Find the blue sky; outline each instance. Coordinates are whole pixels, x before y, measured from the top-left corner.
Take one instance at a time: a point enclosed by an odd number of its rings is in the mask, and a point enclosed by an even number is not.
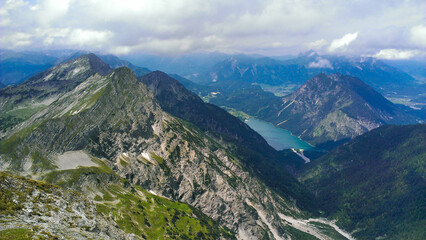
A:
[[[267,55],[278,55],[295,54],[312,49],[324,54],[375,56],[379,58],[396,59],[407,59],[426,56],[426,1],[422,0],[377,1],[367,0],[344,1],[338,0],[254,0],[250,1],[234,0],[205,1],[193,0],[119,0],[42,0],[38,1],[14,0],[0,0],[0,47],[10,49],[54,49],[69,48],[110,53],[121,55],[132,53],[183,54],[185,53],[218,51],[230,53],[255,53]]]

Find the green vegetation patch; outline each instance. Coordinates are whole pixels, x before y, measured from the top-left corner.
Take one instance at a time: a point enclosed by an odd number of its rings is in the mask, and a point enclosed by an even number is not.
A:
[[[9,153],[10,154],[14,152],[16,146],[23,140],[33,131],[38,127],[38,125],[34,125],[32,126],[24,129],[20,131],[15,133],[7,139],[3,139],[0,143],[0,154],[5,154]],[[16,155],[16,152],[15,154],[12,155]]]
[[[104,196],[104,202],[97,205],[98,211],[106,215],[112,215],[117,224],[125,231],[129,233],[133,233],[144,238],[151,239],[217,239],[221,237],[230,238],[234,238],[233,234],[219,225],[199,211],[185,204],[168,200],[168,199],[151,194],[136,185],[129,191],[121,186],[111,184],[105,190],[110,193]]]
[[[14,229],[9,229],[0,231],[0,240],[12,240],[10,239],[19,240],[28,240],[33,239],[34,234],[35,234],[32,230],[23,228],[16,228]]]
[[[46,106],[42,105],[38,106],[33,106],[25,107],[14,109],[11,110],[6,112],[2,112],[0,115],[0,130],[6,129],[10,127],[12,127],[26,120],[32,116],[34,114],[39,111],[43,110]]]
[[[224,106],[221,106],[221,108],[225,109],[227,112],[236,117],[240,119],[241,120],[245,120],[250,118],[254,118],[253,117],[246,113],[242,111],[236,110],[236,109]]]

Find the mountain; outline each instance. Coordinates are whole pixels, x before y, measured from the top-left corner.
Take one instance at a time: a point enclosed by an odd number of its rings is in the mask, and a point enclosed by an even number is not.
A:
[[[284,65],[283,62],[268,57],[256,58],[244,55],[235,55],[218,63],[206,72],[189,79],[199,83],[206,84],[212,86],[220,86],[229,91],[230,89],[235,90],[241,89],[242,85],[246,87],[254,83],[259,84],[275,85],[294,84],[301,84],[311,76],[305,67],[295,64]]]
[[[310,219],[316,212],[308,212],[307,201],[310,197],[300,184],[273,160],[261,155],[262,149],[255,148],[251,150],[249,146],[268,147],[257,134],[219,108],[203,103],[175,80],[160,72],[154,72],[138,79],[128,67],[120,67],[105,75],[94,73],[75,87],[61,94],[55,101],[47,103],[44,108],[18,124],[14,123],[5,131],[0,140],[0,169],[46,181],[83,194],[95,204],[97,212],[114,220],[120,229],[136,236],[151,239],[179,237],[192,239],[255,238],[277,239],[319,236],[323,239],[330,235],[342,236],[330,221],[326,223],[326,228],[315,225],[320,219]],[[75,59],[77,67],[64,68],[68,64],[61,64],[40,76],[46,76],[61,69],[65,70],[60,76],[67,77],[61,83],[80,81],[73,74],[88,55]],[[190,104],[197,102],[201,115],[189,108]],[[203,112],[203,108],[212,109],[218,116]],[[92,69],[91,61],[86,61],[83,68]],[[183,112],[171,109],[170,106],[182,106]],[[163,98],[164,94],[170,94],[170,99]],[[288,224],[289,220],[301,224]],[[231,122],[222,123],[221,118]],[[211,117],[207,122],[204,117]]]
[[[196,95],[184,87],[181,83],[162,72],[157,71],[139,78],[150,90],[151,90],[163,109],[177,117],[192,123],[198,127],[203,131],[207,132],[218,133],[228,138],[236,140],[249,147],[253,147],[268,151],[272,151],[272,149],[261,136],[245,124],[222,109],[212,104],[205,103]]]
[[[423,59],[405,60],[381,60],[384,62],[389,65],[402,70],[403,71],[414,77],[417,81],[425,83],[426,79],[426,60],[424,57]]]
[[[115,69],[121,67],[129,67],[137,76],[141,76],[151,72],[149,69],[141,67],[136,66],[129,62],[130,61],[120,59],[116,56],[109,54],[103,55],[105,54],[98,54],[97,56],[105,63],[106,63],[113,69]],[[77,58],[83,55],[89,54],[89,52],[85,51],[76,51],[71,54],[64,57],[58,59],[56,63],[61,63],[69,60]]]
[[[386,95],[391,94],[403,95],[404,94],[416,95],[420,93],[415,88],[419,86],[414,78],[406,73],[396,68],[391,66],[380,60],[370,57],[351,57],[328,55],[320,55],[314,51],[310,51],[299,55],[297,58],[284,61],[282,62],[286,65],[295,65],[302,66],[310,71],[311,77],[320,73],[325,73],[329,74],[334,73],[340,73],[346,75],[350,75],[358,78],[382,94]]]
[[[319,146],[326,147],[328,143],[333,143],[353,138],[366,132],[385,124],[399,124],[416,123],[415,118],[404,112],[377,92],[357,78],[338,74],[325,75],[321,74],[310,79],[294,93],[282,98],[282,102],[279,106],[275,106],[275,114],[265,118],[282,128],[289,129],[295,134],[315,145]]]
[[[136,75],[137,77],[142,76],[151,72],[152,71],[146,68],[140,67],[134,65],[128,61],[127,60],[123,60],[113,55],[100,55],[99,57],[106,63],[112,67],[113,69],[121,67],[127,67],[131,69]]]
[[[425,163],[426,155],[426,124],[419,125],[395,126],[383,126],[355,138],[344,145],[339,147],[308,165],[302,174],[301,179],[318,197],[318,201],[329,214],[337,219],[337,224],[352,232],[357,239],[424,239],[426,235],[425,227],[426,221],[425,217],[426,175]]]
[[[240,156],[245,165],[266,182],[269,186],[282,193],[291,195],[299,200],[300,205],[312,210],[313,205],[308,193],[303,190],[290,176],[285,169],[286,166],[282,164],[281,155],[270,146],[267,143],[261,136],[247,125],[217,106],[203,102],[198,96],[188,90],[176,80],[161,72],[157,71],[139,78],[153,93],[155,98],[164,110],[173,115],[193,124],[208,135],[229,142],[234,143],[238,146],[232,150],[236,155]]]
[[[231,107],[274,124],[281,128],[286,129],[299,136],[304,140],[319,147],[326,148],[331,148],[340,143],[380,126],[384,124],[398,124],[415,123],[417,119],[396,105],[390,102],[377,92],[357,78],[338,74],[325,75],[319,74],[309,80],[294,93],[281,98],[277,97],[270,93],[266,93],[259,88],[251,88],[238,91],[229,96],[218,94],[215,98],[211,98],[209,102],[222,106]]]
[[[18,52],[10,50],[0,50],[0,86],[5,85],[18,84],[55,65],[89,54],[87,51],[65,50],[58,50],[35,52],[30,51]],[[109,64],[112,68],[116,68],[124,66],[128,67],[134,71],[137,76],[141,76],[151,72],[149,69],[136,66],[128,61],[120,59],[113,55],[98,55],[105,63]]]
[[[19,85],[6,87],[0,90],[0,121],[0,132],[12,126],[25,120],[38,111],[42,110],[48,105],[58,99],[60,95],[71,90],[91,76],[96,75],[105,75],[113,70],[94,54],[89,54],[78,58],[70,60],[64,63],[51,68],[27,80]]]
[[[47,55],[42,53],[34,52],[17,52],[9,50],[0,50],[0,82],[5,85],[16,84],[21,82],[28,78],[29,78],[53,66],[57,58],[52,56]]]
[[[216,64],[206,71],[195,76],[189,75],[189,79],[195,82],[215,86],[221,86],[225,89],[240,90],[250,84],[260,84],[264,89],[273,91],[279,93],[280,88],[283,89],[290,87],[292,89],[301,85],[310,78],[318,74],[323,73],[329,74],[336,73],[357,77],[372,87],[377,91],[383,94],[395,97],[407,95],[414,97],[423,92],[418,87],[425,87],[418,84],[414,78],[406,73],[379,60],[369,57],[350,57],[327,55],[320,55],[312,50],[295,58],[285,60],[281,60],[265,57],[255,57],[244,55],[234,55]],[[239,83],[239,87],[235,82]]]
[[[144,66],[150,69],[163,71],[172,74],[178,74],[187,78],[192,76],[196,76],[206,71],[213,66],[218,62],[223,60],[229,57],[229,54],[218,52],[213,52],[209,53],[197,53],[181,55],[160,55],[138,54],[130,54],[122,57],[129,61],[135,64],[140,66]]]

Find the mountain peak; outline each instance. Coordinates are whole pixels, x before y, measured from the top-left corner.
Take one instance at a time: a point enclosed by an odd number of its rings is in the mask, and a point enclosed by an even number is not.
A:
[[[321,73],[311,78],[293,94],[283,97],[278,116],[279,120],[280,126],[286,129],[292,129],[295,134],[299,134],[302,138],[317,146],[328,147],[334,146],[334,142],[352,138],[387,123],[414,123],[415,119],[410,115],[404,112],[358,78],[337,73],[328,75]],[[324,145],[327,141],[329,145]]]
[[[104,76],[111,72],[112,70],[110,66],[103,61],[96,55],[92,53],[88,53],[90,54],[80,56],[84,58],[85,57],[89,59],[89,62],[93,70]]]
[[[182,85],[182,84],[165,73],[157,70],[150,73],[140,78],[139,79],[153,92],[155,96],[158,96],[167,93],[168,97],[175,97],[180,100],[183,97],[187,98],[189,97],[194,98],[193,94]],[[164,96],[166,101],[167,96]]]
[[[155,76],[155,77],[168,79],[168,78],[172,79],[169,75],[164,72],[157,70],[155,71],[154,71],[148,74],[148,75]]]

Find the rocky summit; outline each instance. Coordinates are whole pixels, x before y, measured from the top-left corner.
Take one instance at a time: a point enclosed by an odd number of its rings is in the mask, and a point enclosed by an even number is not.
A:
[[[14,104],[2,104],[1,111],[15,117],[10,117],[7,126],[3,126],[0,144],[0,169],[14,174],[45,181],[55,185],[43,185],[39,194],[29,191],[30,187],[16,188],[7,184],[2,184],[1,200],[12,206],[14,201],[10,191],[35,197],[18,200],[24,208],[11,208],[1,212],[0,235],[11,234],[15,231],[31,234],[54,235],[64,239],[73,236],[77,239],[84,239],[100,232],[111,238],[126,236],[142,239],[178,238],[183,239],[296,239],[311,237],[322,239],[331,239],[335,236],[350,236],[332,223],[322,219],[311,218],[318,215],[317,210],[307,208],[307,199],[311,198],[299,182],[272,160],[273,154],[262,157],[262,146],[268,147],[264,140],[244,124],[222,110],[206,104],[192,96],[163,73],[155,72],[139,80],[129,68],[123,67],[112,70],[94,55],[88,54],[56,66],[19,85],[9,87],[1,91],[1,97]],[[33,221],[17,230],[16,226],[26,219],[27,204],[41,206],[38,219],[59,222],[53,227]],[[82,195],[81,204],[61,203],[61,197],[52,197],[47,189],[63,193],[63,199],[68,199],[68,191],[79,191]],[[202,111],[207,108],[216,109],[218,115],[201,115],[192,110],[186,100],[187,96]],[[67,230],[77,210],[85,213],[81,218],[93,218],[92,222],[74,221],[75,230]],[[68,207],[71,213],[58,219],[50,219],[48,215],[54,213],[56,208]],[[176,110],[172,102],[167,103],[161,96],[161,89],[167,89],[181,109]],[[26,186],[40,183],[5,174],[8,181],[26,182]],[[25,106],[30,113],[17,116],[18,106]],[[55,87],[50,90],[37,90],[39,86],[47,86],[46,82]],[[112,233],[103,227],[108,222],[116,228]],[[57,203],[48,205],[48,199],[52,199]],[[39,228],[43,228],[48,234],[40,233]],[[163,88],[156,87],[163,84]]]

